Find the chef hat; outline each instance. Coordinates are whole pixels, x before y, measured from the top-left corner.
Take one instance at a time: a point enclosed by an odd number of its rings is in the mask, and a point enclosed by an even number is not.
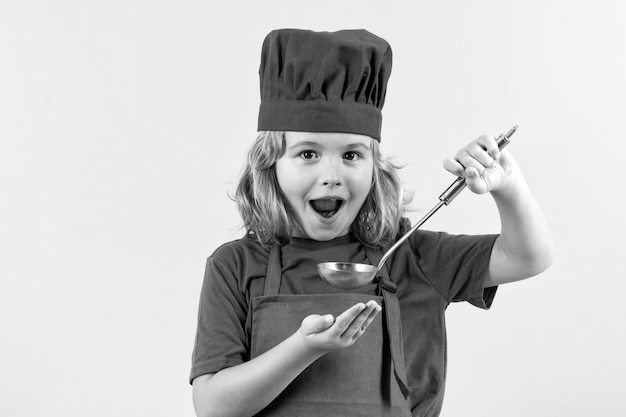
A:
[[[334,32],[315,32],[307,30],[283,29],[270,32],[264,40],[259,72],[261,100],[257,130],[269,130],[353,133],[367,135],[380,141],[382,118],[381,110],[385,100],[386,88],[392,65],[392,53],[390,45],[383,39],[365,30],[345,30]]]

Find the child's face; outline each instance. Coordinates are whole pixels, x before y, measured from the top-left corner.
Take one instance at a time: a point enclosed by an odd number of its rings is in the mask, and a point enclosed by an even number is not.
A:
[[[302,230],[305,237],[321,241],[326,241],[348,234],[353,223],[371,188],[374,163],[370,137],[356,134],[338,133],[285,132],[286,149],[284,154],[276,163],[277,180],[291,210],[297,218]]]

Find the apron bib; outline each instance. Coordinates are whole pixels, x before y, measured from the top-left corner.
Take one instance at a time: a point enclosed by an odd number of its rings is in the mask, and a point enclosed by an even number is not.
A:
[[[410,417],[406,376],[400,331],[399,303],[395,294],[395,284],[389,279],[385,269],[379,278],[379,296],[353,293],[337,294],[278,294],[282,277],[279,247],[273,247],[270,256],[263,295],[252,299],[252,319],[251,360],[277,345],[298,330],[304,317],[313,314],[331,314],[336,316],[355,304],[373,299],[383,306],[383,314],[379,314],[370,325],[365,333],[350,347],[325,354],[307,368],[267,407],[256,416],[282,416],[315,417],[323,415],[343,417],[378,417],[385,416]],[[365,248],[370,262],[380,257],[381,253]]]

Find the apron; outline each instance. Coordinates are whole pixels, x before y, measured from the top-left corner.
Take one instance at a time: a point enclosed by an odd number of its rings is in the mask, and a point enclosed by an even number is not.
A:
[[[390,280],[386,269],[379,273],[378,296],[346,292],[337,294],[278,294],[282,277],[280,247],[276,246],[271,249],[263,295],[252,299],[252,310],[251,360],[280,343],[299,329],[303,319],[310,314],[330,314],[336,316],[355,304],[373,299],[383,306],[383,314],[377,315],[364,334],[350,347],[325,354],[307,368],[269,405],[256,416],[282,416],[315,417],[324,415],[342,417],[379,417],[384,416],[411,417],[408,400],[408,389],[400,329],[400,313],[395,284]],[[376,266],[381,256],[380,252],[366,247],[366,253],[370,262]]]

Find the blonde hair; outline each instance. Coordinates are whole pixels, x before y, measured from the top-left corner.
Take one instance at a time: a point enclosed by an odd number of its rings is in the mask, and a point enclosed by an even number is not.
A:
[[[253,233],[262,245],[284,244],[289,242],[300,228],[296,218],[290,213],[277,180],[274,163],[284,154],[285,146],[284,131],[261,131],[248,153],[247,159],[237,186],[234,198],[243,221],[243,226],[249,233]],[[372,139],[372,147],[374,160],[373,181],[371,189],[352,226],[352,231],[359,240],[368,246],[381,247],[388,246],[394,242],[398,233],[400,219],[404,213],[406,203],[402,187],[397,171],[399,167],[383,157],[380,151],[378,141]]]

